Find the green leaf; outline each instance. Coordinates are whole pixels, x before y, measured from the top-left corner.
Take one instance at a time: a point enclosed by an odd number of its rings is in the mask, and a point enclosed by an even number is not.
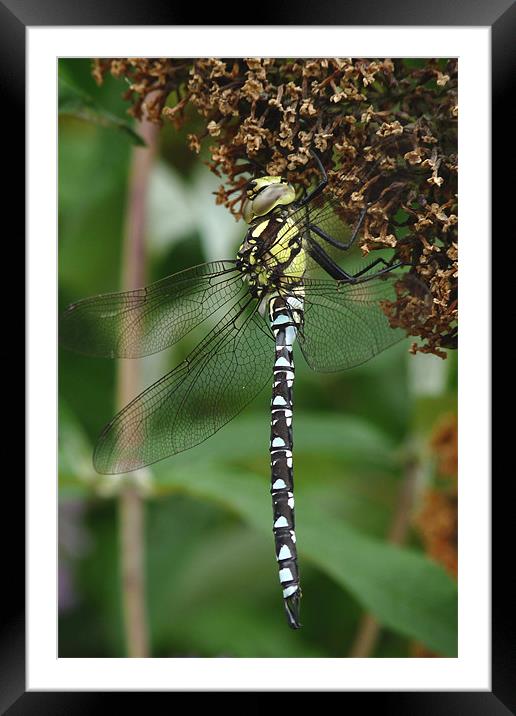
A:
[[[347,524],[329,520],[322,514],[309,508],[299,533],[306,546],[300,549],[318,566],[343,586],[348,588],[368,611],[372,612],[382,624],[408,637],[418,639],[430,648],[445,656],[457,656],[457,591],[455,583],[439,566],[417,552],[372,539],[351,528]]]
[[[339,461],[339,468],[351,468],[361,474],[375,469],[387,474],[398,466],[392,442],[374,427],[356,417],[329,416],[312,412],[301,414],[295,419],[295,454],[299,461],[306,457],[322,456]],[[269,424],[263,413],[255,414],[250,413],[239,417],[207,441],[189,450],[174,456],[151,470],[160,476],[157,487],[161,495],[177,489],[173,476],[185,466],[193,467],[209,473],[212,465],[232,465],[243,463],[257,465],[257,471],[268,470],[268,454]],[[73,479],[73,469],[67,471],[68,479]],[[74,446],[73,442],[68,448],[71,457]],[[78,452],[78,459],[82,460],[82,452]],[[91,452],[89,458],[91,464]]]
[[[130,139],[132,143],[138,146],[146,146],[144,141],[127,120],[121,118],[113,114],[97,104],[93,98],[83,91],[72,84],[60,73],[58,87],[58,111],[60,115],[70,115],[94,124],[109,128],[116,129],[124,134]]]
[[[214,508],[184,497],[174,497],[153,506],[148,536],[148,589],[153,648],[157,654],[166,654],[170,644],[187,653],[193,650],[200,655],[216,655],[275,657],[325,656],[324,651],[318,650],[285,627],[279,587],[270,548],[260,533],[247,529],[244,525],[219,518],[216,524]],[[198,520],[203,514],[207,517],[211,514],[211,523]]]
[[[344,465],[352,465],[363,469],[378,468],[387,471],[396,467],[395,452],[391,440],[369,423],[355,416],[330,415],[314,412],[304,412],[300,409],[294,419],[295,456],[329,455],[340,460]],[[182,466],[202,462],[229,462],[233,463],[258,459],[268,466],[269,422],[264,412],[243,414],[207,441],[183,453],[178,454],[162,465],[174,471]]]
[[[406,636],[417,639],[444,656],[455,656],[457,647],[456,585],[440,567],[416,552],[390,545],[362,534],[335,517],[321,510],[310,501],[304,501],[302,491],[296,501],[298,521],[298,542],[301,558],[305,557],[355,596],[364,608],[372,612],[382,624]],[[187,493],[211,499],[238,515],[259,530],[270,535],[271,519],[267,480],[249,471],[222,469],[214,465],[209,471],[186,466],[177,471],[159,467],[155,471],[159,478]]]
[[[64,401],[59,402],[59,437],[58,446],[60,491],[66,488],[73,492],[80,491],[81,487],[93,483],[99,479],[93,468],[91,455],[92,448],[76,417]]]
[[[308,486],[299,481],[296,497],[300,554],[355,597],[362,607],[372,612],[383,625],[405,636],[417,639],[440,654],[452,657],[456,652],[457,634],[456,585],[443,570],[420,553],[393,546],[365,534],[320,504],[314,482],[320,478],[319,471]],[[271,511],[267,464],[267,428],[261,415],[250,415],[240,419],[206,443],[153,467],[156,493],[162,495],[180,492],[216,503],[271,538]],[[304,415],[296,421],[296,450],[298,475],[305,455],[313,470],[313,456],[323,456],[326,452],[337,458],[339,466],[367,478],[367,470],[383,466],[386,478],[396,466],[390,441],[365,423],[349,418]]]
[[[153,656],[312,657],[329,656],[322,645],[312,644],[307,632],[295,633],[286,627],[281,600],[281,591],[269,543],[259,533],[248,529],[240,522],[230,520],[214,504],[176,495],[165,500],[149,502],[146,507],[146,593]],[[61,617],[60,636],[60,653],[85,656],[120,656],[124,654],[122,623],[116,505],[107,501],[90,501],[82,529],[86,530],[88,548],[75,565],[76,580],[75,587],[80,595],[76,612]]]
[[[196,644],[201,652],[220,656],[277,658],[308,657],[323,657],[327,655],[321,650],[302,640],[284,624],[283,614],[279,610],[283,609],[279,592],[275,611],[265,613],[247,609],[227,598],[223,601],[207,604],[196,614],[196,618],[177,625],[178,639],[182,638],[186,646]],[[275,617],[278,613],[281,617],[281,622]]]

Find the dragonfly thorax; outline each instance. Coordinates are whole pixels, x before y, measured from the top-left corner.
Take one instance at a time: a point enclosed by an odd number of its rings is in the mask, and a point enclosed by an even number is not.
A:
[[[276,209],[267,216],[253,221],[239,250],[237,260],[237,266],[242,272],[248,281],[251,294],[257,297],[262,297],[265,293],[276,292],[282,293],[282,279],[288,276],[291,286],[294,279],[303,277],[306,261],[300,233],[290,218],[288,209]]]

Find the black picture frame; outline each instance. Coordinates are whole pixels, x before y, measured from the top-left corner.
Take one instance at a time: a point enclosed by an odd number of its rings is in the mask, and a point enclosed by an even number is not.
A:
[[[493,125],[502,131],[493,132],[493,217],[502,217],[501,207],[509,204],[510,183],[502,180],[501,159],[507,160],[503,119],[507,122],[510,92],[510,80],[515,70],[516,5],[510,0],[493,0],[489,3],[479,3],[472,0],[439,0],[417,3],[412,0],[392,0],[387,3],[363,0],[358,3],[307,3],[298,1],[262,5],[253,16],[262,25],[295,25],[490,26],[492,35],[492,71]],[[17,217],[16,226],[17,236],[9,241],[22,247],[24,207],[23,187],[25,132],[23,121],[25,106],[25,40],[27,26],[128,25],[191,25],[190,19],[198,19],[199,9],[189,10],[161,0],[111,0],[102,4],[85,0],[73,4],[66,0],[0,0],[0,78],[3,102],[4,142],[14,148],[16,161],[9,162],[8,203],[10,213]],[[493,485],[493,502],[496,518],[493,522],[493,584],[492,691],[416,692],[347,692],[339,696],[345,709],[356,698],[379,712],[416,715],[479,714],[483,716],[516,713],[516,634],[514,610],[514,585],[504,576],[511,573],[512,558],[505,555],[511,544],[512,505],[501,494],[503,486]],[[6,601],[0,635],[0,713],[19,714],[75,714],[100,712],[120,705],[121,692],[101,693],[25,691],[24,534],[24,485],[18,468],[16,474],[9,476],[6,504],[14,517],[13,526],[4,519],[4,582],[3,597]],[[203,25],[228,25],[227,18],[242,18],[242,12],[225,4],[225,10],[203,7]],[[130,692],[132,708],[144,703],[147,709],[149,696],[170,698],[170,694]],[[480,278],[488,280],[484,266]]]

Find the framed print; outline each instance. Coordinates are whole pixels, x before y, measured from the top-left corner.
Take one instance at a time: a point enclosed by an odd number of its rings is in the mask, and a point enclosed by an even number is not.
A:
[[[161,5],[98,9],[55,4],[19,7],[4,2],[4,85],[18,108],[26,74],[28,344],[27,551],[25,632],[18,592],[4,642],[4,708],[12,712],[95,709],[100,693],[192,691],[342,691],[345,698],[381,699],[399,713],[506,713],[514,707],[505,609],[491,628],[489,419],[490,411],[489,93],[503,99],[513,64],[506,55],[515,21],[513,8],[468,9],[426,8],[426,15],[393,6],[388,28],[372,7],[330,13],[323,27],[307,8],[300,21],[285,16],[257,26],[179,24]],[[21,536],[12,547],[15,568],[22,564]]]

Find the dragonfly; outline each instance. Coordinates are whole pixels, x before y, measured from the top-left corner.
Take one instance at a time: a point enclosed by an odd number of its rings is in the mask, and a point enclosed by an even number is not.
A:
[[[204,338],[179,365],[151,385],[124,407],[102,430],[94,451],[94,467],[100,474],[118,474],[133,471],[200,444],[234,418],[272,379],[270,450],[273,537],[288,626],[299,629],[301,590],[295,527],[293,456],[293,389],[295,374],[293,347],[296,341],[310,369],[322,372],[340,371],[364,363],[405,336],[400,328],[391,328],[381,302],[395,299],[396,284],[404,279],[401,264],[379,258],[354,273],[344,269],[338,259],[354,246],[372,202],[366,201],[352,232],[338,215],[341,199],[329,186],[328,175],[317,152],[312,153],[319,176],[316,187],[300,192],[282,176],[260,176],[248,182],[242,212],[248,228],[235,260],[214,261],[191,267],[137,290],[93,296],[69,305],[60,320],[60,341],[63,346],[86,355],[116,358],[140,358],[168,348],[205,321],[209,324]]]

